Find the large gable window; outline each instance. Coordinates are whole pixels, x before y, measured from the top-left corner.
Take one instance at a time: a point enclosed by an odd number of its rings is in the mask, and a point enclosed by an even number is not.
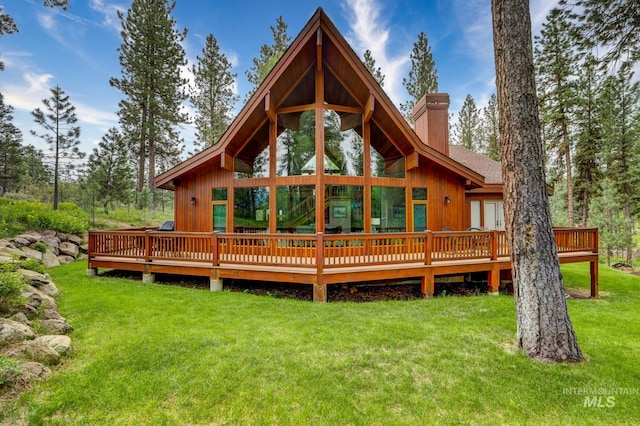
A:
[[[363,169],[364,168],[363,157],[362,118],[361,114],[355,113],[341,113],[331,110],[325,110],[324,119],[324,140],[325,174],[332,174],[352,176],[363,176]]]
[[[315,110],[307,110],[296,112],[278,114],[278,125],[279,135],[277,139],[277,146],[276,150],[277,154],[277,176],[287,176],[308,175],[315,174],[315,161],[316,157],[315,148]]]

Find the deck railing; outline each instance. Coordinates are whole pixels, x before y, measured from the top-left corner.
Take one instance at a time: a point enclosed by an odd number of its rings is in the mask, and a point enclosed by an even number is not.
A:
[[[504,231],[468,232],[447,232],[351,234],[260,234],[160,232],[152,228],[109,231],[89,231],[89,259],[101,256],[115,257],[137,261],[151,262],[162,260],[207,263],[217,266],[221,264],[290,266],[294,268],[319,266],[324,269],[352,266],[382,265],[419,262],[427,265],[442,261],[465,261],[477,259],[494,260],[510,256]],[[554,232],[559,254],[584,251],[598,253],[598,228],[555,228]]]

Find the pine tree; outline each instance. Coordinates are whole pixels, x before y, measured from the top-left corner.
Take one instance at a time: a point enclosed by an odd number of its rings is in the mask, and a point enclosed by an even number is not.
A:
[[[478,146],[482,138],[482,130],[480,116],[478,109],[472,96],[468,94],[458,115],[458,121],[454,126],[453,137],[453,141],[457,144],[465,147],[473,151],[477,151]]]
[[[273,45],[262,45],[260,49],[260,56],[253,59],[253,64],[251,68],[245,72],[249,82],[254,85],[247,95],[247,101],[273,68],[289,46],[291,37],[287,35],[287,25],[281,15],[276,21],[276,26],[270,26],[273,37]]]
[[[116,127],[110,129],[102,138],[98,146],[89,157],[87,183],[91,184],[95,192],[95,198],[102,203],[104,212],[108,215],[108,207],[111,202],[118,201],[126,204],[129,198],[130,190],[135,185],[133,169],[130,160],[126,143]]]
[[[382,72],[380,67],[376,67],[376,62],[372,55],[371,51],[367,49],[364,53],[364,58],[363,62],[368,71],[370,72],[378,84],[382,87],[384,86],[384,80],[385,76]]]
[[[197,136],[196,147],[203,149],[217,143],[231,122],[234,105],[239,99],[234,90],[236,74],[231,72],[232,66],[230,62],[220,50],[216,38],[211,34],[206,37],[205,46],[202,51],[202,57],[197,56],[197,64],[193,66],[192,71],[194,75],[194,86],[190,92],[190,100],[196,111],[195,124],[197,129],[196,138]]]
[[[120,103],[119,117],[124,136],[131,144],[130,149],[136,153],[138,166],[137,187],[138,195],[142,192],[147,176],[147,186],[152,198],[152,208],[155,208],[155,175],[159,164],[168,162],[174,164],[178,162],[182,142],[175,127],[188,121],[188,116],[181,111],[181,103],[188,97],[184,91],[187,81],[180,76],[180,67],[186,65],[185,53],[181,44],[186,34],[186,29],[181,32],[176,29],[176,21],[170,16],[175,6],[175,1],[160,0],[134,0],[126,14],[118,12],[122,27],[121,35],[124,40],[119,48],[122,78],[110,78],[110,84],[122,91],[125,97]],[[142,207],[139,199],[138,208]]]
[[[568,225],[573,227],[574,217],[573,183],[572,174],[572,156],[573,144],[570,126],[572,110],[576,101],[574,84],[576,59],[574,54],[575,40],[572,36],[572,27],[567,11],[563,9],[554,8],[549,13],[539,36],[535,37],[535,61],[541,119],[547,131],[545,135],[547,139],[548,150],[556,154],[559,162],[564,168],[566,176],[568,207]]]
[[[544,156],[540,130],[531,38],[531,25],[529,4],[528,0],[492,0],[494,48],[501,142],[501,154],[503,167],[505,219],[507,242],[510,247],[514,288],[518,344],[531,359],[549,362],[579,361],[582,357],[568,312],[551,221],[543,165]]]
[[[16,192],[24,175],[24,162],[22,154],[22,133],[13,123],[12,106],[4,104],[4,97],[0,92],[0,198],[7,192]]]
[[[575,126],[576,132],[574,160],[576,173],[574,181],[574,186],[576,198],[576,205],[582,212],[581,225],[587,227],[589,219],[589,206],[594,195],[598,193],[598,188],[601,177],[601,171],[599,165],[599,158],[602,147],[602,136],[600,114],[600,94],[602,83],[602,79],[598,72],[598,63],[595,57],[588,55],[584,60],[579,72],[576,84]]]
[[[431,48],[428,44],[428,39],[423,31],[418,36],[418,40],[414,44],[412,52],[410,55],[411,63],[411,69],[407,78],[403,78],[403,84],[412,98],[405,103],[401,105],[401,110],[408,121],[412,123],[412,113],[415,105],[426,93],[434,93],[438,91],[438,81],[436,65],[431,52]]]
[[[640,82],[633,82],[633,72],[629,63],[624,63],[618,71],[616,76],[609,77],[605,82],[603,99],[602,103],[607,107],[602,119],[603,127],[603,146],[605,170],[605,177],[611,181],[618,195],[617,200],[625,218],[625,226],[623,230],[627,259],[627,263],[631,264],[632,256],[634,225],[633,220],[633,211],[640,198],[640,153],[639,132]]]
[[[7,34],[11,34],[17,32],[18,30],[14,20],[11,16],[3,12],[2,6],[0,6],[0,36]],[[0,71],[4,69],[4,63],[0,60]]]
[[[487,106],[483,110],[482,123],[481,121],[483,140],[482,152],[488,157],[496,161],[500,161],[500,138],[499,123],[497,97],[496,94],[492,94],[489,99]]]
[[[602,52],[606,52],[603,59],[607,64],[621,60],[633,62],[640,60],[640,8],[637,0],[561,0],[560,5],[571,11],[581,36],[580,42],[583,50],[590,51],[600,47]]]
[[[35,122],[44,128],[46,132],[39,134],[32,130],[32,134],[41,138],[49,144],[49,148],[52,154],[54,163],[54,176],[53,209],[57,211],[58,205],[60,176],[63,167],[73,167],[71,161],[84,158],[85,154],[79,150],[80,140],[80,127],[74,125],[78,122],[75,110],[68,97],[60,87],[51,88],[52,97],[42,100],[45,106],[44,113],[40,108],[36,108],[32,113]]]

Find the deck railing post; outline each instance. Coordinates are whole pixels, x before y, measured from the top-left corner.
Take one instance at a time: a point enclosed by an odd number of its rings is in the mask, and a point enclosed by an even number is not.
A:
[[[213,232],[212,234],[211,245],[211,249],[210,247],[212,258],[212,266],[215,266],[213,267],[219,266],[219,253],[218,246],[218,232]]]
[[[498,256],[498,232],[497,230],[493,230],[493,232],[491,236],[491,260],[497,260]]]
[[[324,241],[324,235],[321,231],[316,234],[316,282],[314,285],[313,294],[313,298],[314,302],[327,302],[327,293],[326,286],[323,279],[324,253],[325,244]]]
[[[426,231],[425,244],[425,265],[431,265],[432,259],[431,259],[433,240],[433,236],[431,231]]]
[[[150,231],[146,230],[148,231],[145,231],[145,245],[144,243],[145,251],[144,255],[145,261],[145,262],[149,262],[150,260],[151,252],[152,248],[151,244]]]

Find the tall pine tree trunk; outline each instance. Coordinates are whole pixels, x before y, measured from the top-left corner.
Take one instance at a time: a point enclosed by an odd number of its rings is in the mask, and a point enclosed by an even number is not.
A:
[[[142,195],[145,185],[146,152],[147,130],[147,108],[143,105],[140,124],[139,135],[138,158],[137,195],[136,193],[137,201],[137,208],[141,211],[144,207],[144,200]]]
[[[550,216],[544,173],[544,159],[538,112],[538,102],[535,85],[529,4],[528,0],[492,0],[493,25],[501,141],[507,241],[511,248],[511,257],[513,272],[518,344],[531,359],[548,362],[578,361],[582,358],[568,313]]]

